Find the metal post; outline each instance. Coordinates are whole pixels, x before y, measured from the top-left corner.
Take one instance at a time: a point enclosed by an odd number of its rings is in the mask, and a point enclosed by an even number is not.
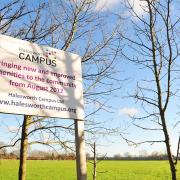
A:
[[[84,133],[84,121],[78,120],[74,120],[75,124],[75,135],[76,151],[76,166],[77,176],[77,180],[87,180],[87,175],[86,158],[85,146]]]

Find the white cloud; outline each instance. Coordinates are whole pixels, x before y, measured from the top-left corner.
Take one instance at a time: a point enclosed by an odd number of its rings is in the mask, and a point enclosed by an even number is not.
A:
[[[125,107],[120,109],[119,110],[119,114],[122,115],[131,116],[132,117],[138,114],[139,113],[138,109],[134,108]]]
[[[114,8],[119,7],[119,9],[125,5],[128,7],[129,5],[132,6],[133,9],[135,13],[137,13],[139,15],[143,15],[145,13],[144,9],[147,10],[147,2],[140,0],[96,0],[96,4],[94,10],[97,11],[103,11],[112,10]],[[81,2],[81,0],[72,0],[76,2],[76,3]],[[128,10],[126,8],[126,13],[124,14],[127,14]]]
[[[133,9],[133,10],[136,14],[140,16],[144,14],[145,12],[146,10],[147,12],[147,2],[140,0],[129,0],[130,7],[131,5]]]
[[[49,141],[50,135],[50,134],[45,132],[43,133],[42,134],[42,141],[45,143]]]
[[[106,10],[114,8],[117,4],[120,4],[121,0],[97,0],[96,6],[95,9],[97,11],[106,11]]]
[[[17,132],[19,129],[19,127],[15,126],[7,126],[6,129],[7,132],[10,132],[8,131],[13,132]]]
[[[117,5],[121,6],[119,5],[126,4],[124,5],[128,6],[130,5],[133,9],[134,12],[140,16],[146,13],[144,12],[147,11],[147,2],[140,0],[97,0],[96,7],[95,6],[95,11],[106,11],[106,10],[115,8]],[[127,3],[128,1],[129,3],[129,4]],[[127,14],[127,13],[128,12],[124,13]]]

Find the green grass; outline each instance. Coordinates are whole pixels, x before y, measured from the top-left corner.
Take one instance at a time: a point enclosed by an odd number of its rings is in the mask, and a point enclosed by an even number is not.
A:
[[[97,180],[170,180],[170,175],[168,163],[167,161],[101,161],[97,166]],[[75,161],[27,161],[27,180],[76,180],[76,176]],[[16,160],[0,160],[0,180],[17,180],[18,168],[19,162]],[[88,162],[88,180],[92,180],[92,165]],[[179,171],[178,175],[178,179],[180,180],[180,173]],[[178,169],[180,172],[180,165],[179,164]]]

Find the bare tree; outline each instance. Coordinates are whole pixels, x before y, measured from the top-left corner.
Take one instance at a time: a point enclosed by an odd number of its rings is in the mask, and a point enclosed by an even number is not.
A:
[[[106,104],[113,92],[120,89],[120,84],[118,79],[114,78],[116,62],[118,56],[121,48],[117,42],[116,36],[116,32],[119,27],[119,24],[109,29],[103,16],[97,12],[94,11],[96,1],[82,0],[70,0],[66,1],[60,0],[55,1],[53,0],[36,2],[36,3],[31,2],[31,3],[24,0],[14,0],[9,3],[7,2],[1,2],[0,17],[0,27],[1,33],[32,42],[35,42],[41,45],[48,45],[60,49],[73,52],[82,56],[84,87],[84,96],[86,106],[93,106],[96,108],[90,108],[86,115],[86,119],[95,114],[101,110],[108,111]],[[15,135],[10,144],[0,147],[1,148],[14,146],[21,140],[21,148],[26,147],[22,152],[27,153],[27,142],[31,145],[36,143],[52,147],[59,145],[61,148],[70,149],[74,148],[74,140],[72,140],[72,136],[66,137],[62,137],[63,131],[70,134],[74,134],[73,123],[62,123],[56,119],[53,119],[33,117],[25,116],[24,121],[19,127]],[[92,122],[88,124],[88,132],[93,132],[93,126],[97,125],[97,122]],[[45,141],[43,135],[46,131],[50,136]],[[20,136],[21,128],[22,130],[21,138]],[[19,158],[23,161],[24,157]],[[19,163],[23,166],[23,162]],[[100,127],[99,129],[106,130]],[[117,82],[114,85],[113,82]]]
[[[102,160],[106,159],[107,155],[108,154],[102,155],[98,154],[97,149],[97,144],[95,141],[92,145],[91,143],[91,150],[93,154],[92,159],[93,160],[88,162],[93,165],[93,170],[92,177],[93,175],[93,180],[96,180],[97,178],[97,174],[103,173],[107,173],[107,171],[99,171],[97,170],[97,166]]]
[[[160,1],[150,0],[144,0],[141,4],[141,9],[144,13],[138,13],[135,9],[132,1],[128,1],[127,4],[131,14],[133,27],[132,31],[136,35],[132,37],[128,36],[122,36],[125,42],[129,47],[123,54],[125,58],[139,66],[148,76],[137,83],[137,88],[135,94],[129,96],[135,98],[136,102],[140,103],[145,115],[138,117],[134,117],[133,124],[142,130],[155,132],[158,131],[163,133],[164,138],[155,140],[146,140],[134,144],[150,143],[154,143],[158,142],[165,143],[170,167],[172,180],[177,180],[176,173],[177,172],[176,165],[173,159],[172,150],[170,140],[168,118],[168,109],[171,105],[170,102],[177,96],[176,74],[179,56],[179,27],[180,19],[179,15],[172,11],[172,7],[178,2],[171,0]],[[147,119],[151,126],[153,122],[153,128],[147,125]],[[142,120],[146,120],[146,124],[142,125]],[[129,141],[126,139],[129,143],[133,144],[133,141]],[[131,52],[132,56],[127,53]]]
[[[84,0],[76,1],[69,0],[65,2],[60,0],[56,1],[41,1],[41,3],[35,3],[31,6],[25,1],[17,0],[10,3],[3,2],[1,7],[3,7],[1,11],[1,33],[32,42],[35,42],[41,45],[48,45],[60,49],[73,52],[82,56],[84,87],[84,92],[85,106],[91,106],[88,111],[86,111],[86,119],[94,115],[101,110],[109,112],[110,107],[106,106],[113,92],[120,89],[120,81],[114,77],[116,72],[117,61],[116,60],[119,54],[121,47],[118,45],[119,39],[116,38],[116,32],[119,27],[118,22],[114,27],[109,28],[107,25],[106,20],[99,12],[94,11],[95,1]],[[34,124],[33,128],[40,132],[44,128],[46,130],[48,126],[55,129],[60,124],[58,120],[45,118],[40,119],[34,118],[31,124]],[[88,132],[93,129],[94,122],[88,122]],[[14,17],[17,12],[22,14],[20,16]],[[7,19],[9,19],[11,23],[7,23]],[[68,124],[67,128],[73,126]],[[53,128],[52,122],[55,124]],[[99,127],[99,130],[104,128]],[[73,127],[68,129],[73,130]],[[63,124],[62,127],[66,127]]]
[[[96,180],[97,164],[97,156],[96,158],[97,154],[96,149],[96,144],[94,141],[93,150],[93,180]]]

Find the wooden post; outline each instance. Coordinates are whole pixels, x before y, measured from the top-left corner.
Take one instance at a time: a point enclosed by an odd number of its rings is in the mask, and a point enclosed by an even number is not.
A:
[[[93,157],[94,155],[93,160],[93,180],[96,180],[96,166],[97,162],[96,155],[96,144],[94,141],[93,150]]]
[[[21,180],[25,180],[26,178],[26,161],[27,157],[28,141],[28,128],[29,124],[31,121],[32,116],[24,115],[24,119],[22,127],[21,141],[20,154],[20,158],[19,173],[18,179]]]
[[[86,158],[85,146],[84,133],[84,121],[78,120],[74,120],[75,124],[75,135],[76,151],[76,166],[77,176],[77,180],[87,180],[87,175]]]

